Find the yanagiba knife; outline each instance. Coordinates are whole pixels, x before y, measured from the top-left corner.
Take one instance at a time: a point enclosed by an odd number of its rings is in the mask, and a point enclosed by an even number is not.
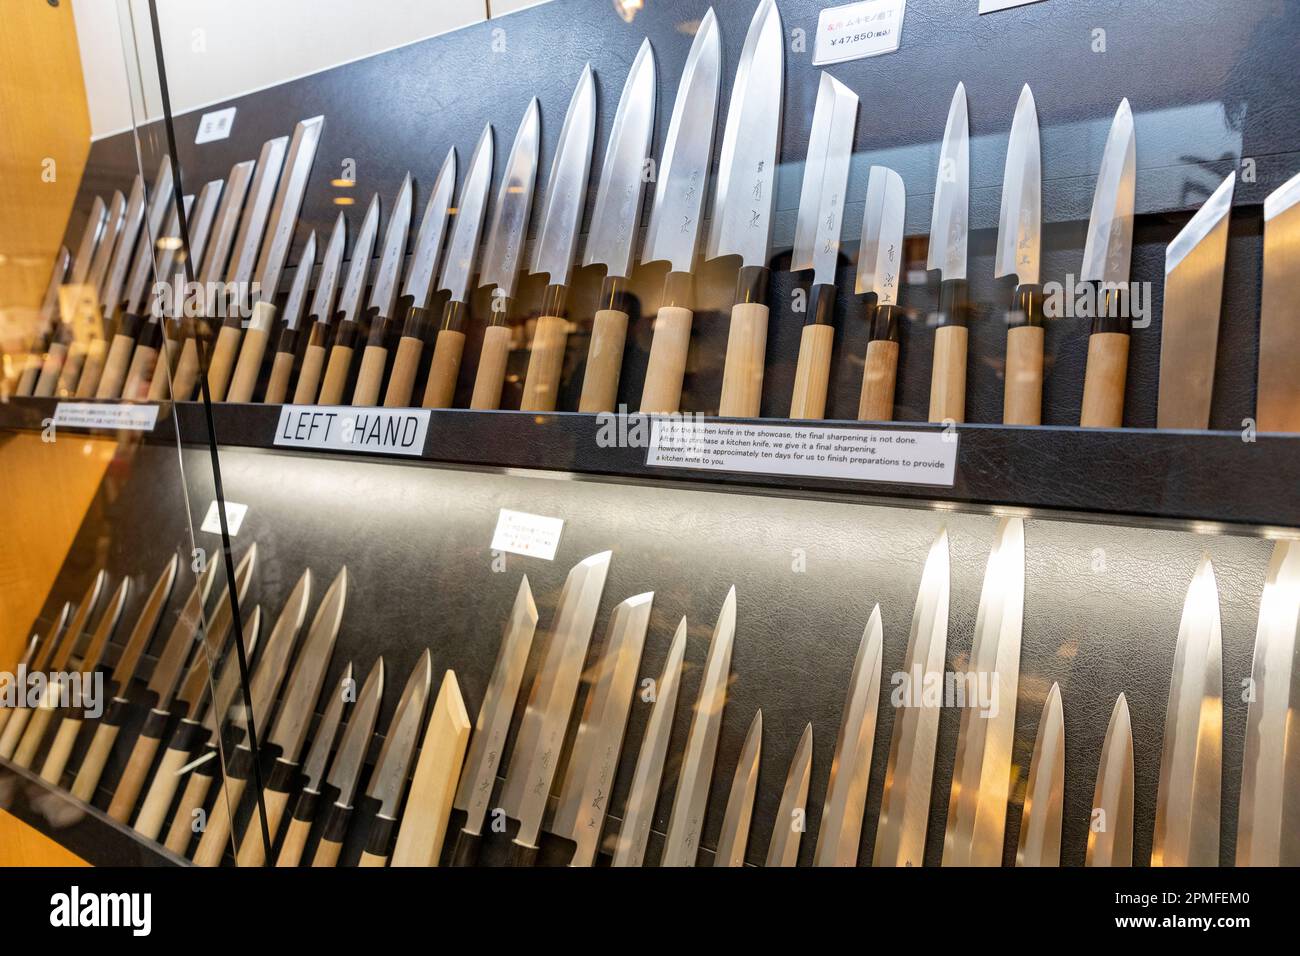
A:
[[[32,397],[42,366],[42,360],[57,322],[59,310],[59,290],[68,274],[72,258],[66,246],[61,246],[55,256],[50,278],[40,309],[38,329],[30,343],[14,394],[21,397]]]
[[[1042,711],[1030,765],[1020,825],[1015,866],[1032,867],[1058,867],[1060,863],[1060,850],[1062,831],[1065,759],[1065,744],[1063,714],[1059,685],[1053,682]]]
[[[401,338],[398,343],[384,398],[384,407],[407,407],[410,403],[415,379],[423,352],[428,303],[433,289],[434,276],[442,251],[455,185],[457,164],[455,148],[448,151],[430,193],[416,238],[412,261],[399,300],[398,311],[405,315]],[[372,322],[362,369],[364,374],[367,360],[372,363],[386,361],[387,351],[386,341],[388,321],[380,319]]]
[[[923,571],[911,625],[902,683],[898,689],[903,704],[895,709],[889,756],[873,857],[873,866],[923,866],[926,832],[930,815],[931,792],[941,701],[929,702],[924,688],[942,683],[946,655],[950,586],[948,537],[945,529],[931,546]]]
[[[233,402],[251,401],[262,364],[262,360],[275,317],[274,302],[284,264],[291,246],[303,197],[323,125],[323,116],[317,116],[298,123],[293,134],[283,172],[276,192],[268,234],[262,247],[253,281],[256,288],[246,329],[226,400]],[[236,317],[235,325],[236,333],[242,326],[242,320]]]
[[[1095,788],[1084,866],[1130,867],[1132,863],[1134,781],[1133,746],[1129,711],[1125,695],[1121,692],[1114,706],[1103,744]]]
[[[654,705],[643,736],[613,857],[612,866],[639,866],[643,864],[648,837],[653,821],[655,806],[658,797],[679,690],[687,627],[686,619],[682,618],[676,630],[655,694]]]
[[[713,864],[714,867],[740,867],[744,865],[750,830],[761,755],[763,721],[761,708],[752,719],[733,776],[724,814]]]
[[[552,826],[555,833],[575,841],[576,849],[569,866],[592,866],[600,849],[605,814],[615,779],[654,596],[652,591],[628,599],[615,607],[569,757]]]
[[[298,262],[283,313],[284,324],[282,328],[263,400],[267,404],[282,404],[286,398],[294,364],[298,331],[303,314],[309,285],[315,265],[317,246],[316,232],[312,229]]]
[[[1189,587],[1180,624],[1167,707],[1151,861],[1152,866],[1219,866],[1219,839],[1222,778],[1222,662],[1220,608],[1213,565],[1207,555],[1202,558]]]
[[[104,229],[107,208],[102,198],[97,195],[93,201],[86,224],[73,259],[68,283],[59,290],[58,324],[50,329],[39,374],[31,395],[38,397],[54,397],[69,351],[73,324],[78,321],[86,297],[84,292],[97,247]]]
[[[466,819],[453,848],[452,865],[460,867],[476,864],[484,819],[488,808],[538,619],[538,615],[527,577],[523,576],[511,612],[504,629],[496,661],[480,707],[454,801],[454,807],[466,813]]]
[[[806,828],[807,800],[811,774],[812,742],[812,726],[810,722],[805,727],[789,768],[769,845],[765,867],[796,867],[802,834]]]
[[[856,866],[868,790],[880,694],[882,647],[882,624],[879,604],[873,608],[859,645],[846,697],[826,794],[824,799],[813,862],[814,866]]]
[[[492,287],[491,316],[485,329],[470,407],[489,410],[499,408],[512,336],[509,320],[532,203],[538,160],[540,124],[538,100],[534,97],[529,103],[516,134],[498,190],[478,284]]]
[[[1005,164],[995,264],[995,278],[1015,275],[1018,282],[1007,318],[1008,327],[1004,390],[1004,425],[1041,425],[1044,333],[1040,273],[1041,249],[1041,152],[1035,101],[1028,83],[1022,89],[1013,120]]]
[[[375,192],[369,205],[351,257],[348,271],[340,297],[337,321],[333,323],[334,335],[317,402],[324,405],[336,405],[342,403],[354,351],[361,332],[361,300],[367,284],[367,274],[377,237],[380,208],[380,196]],[[404,182],[403,190],[409,186],[409,176]]]
[[[599,300],[600,307],[594,315],[578,411],[592,413],[615,411],[629,315],[624,301],[631,268],[634,240],[639,225],[646,165],[650,153],[655,113],[656,70],[651,42],[644,40],[634,60],[620,98],[605,155],[583,265],[603,264],[607,269]]]
[[[842,220],[859,103],[857,95],[823,71],[820,81],[804,169],[790,271],[812,270],[813,282],[801,337],[789,418],[793,419],[820,419],[824,417],[834,333],[835,278],[840,254]]]
[[[678,777],[661,863],[665,867],[692,867],[696,863],[712,779],[721,723],[725,706],[736,623],[736,594],[734,585],[729,591],[719,614],[711,640]]]
[[[1095,283],[1097,307],[1090,335],[1080,424],[1084,427],[1118,428],[1122,426],[1131,328],[1128,300],[1136,177],[1136,154],[1133,116],[1127,98],[1117,108],[1106,142],[1096,184],[1080,277],[1082,281]]]
[[[589,63],[579,78],[565,117],[543,204],[529,274],[546,274],[548,278],[540,316],[536,321],[520,406],[522,411],[553,411],[556,406],[568,331],[566,312],[567,290],[580,221],[585,203],[595,135],[596,96],[594,78]]]
[[[719,409],[720,416],[756,418],[760,412],[768,323],[767,288],[769,275],[768,254],[775,198],[775,176],[780,138],[784,81],[784,38],[776,0],[760,0],[749,28],[734,81],[720,153],[707,258],[740,255],[741,263],[731,317]]]
[[[969,136],[966,91],[960,82],[952,98],[940,154],[932,213],[927,264],[927,270],[940,270],[941,282],[938,310],[930,319],[936,325],[928,420],[932,422],[964,422],[968,339],[966,290],[967,268],[969,165]]]
[[[967,701],[961,715],[944,842],[943,866],[998,866],[1002,864],[1006,815],[1011,780],[1024,604],[1024,529],[1020,517],[1004,518],[1000,523],[986,569],[969,660],[966,687],[980,687],[989,676],[991,700]]]
[[[112,241],[112,258],[103,284],[100,302],[100,334],[92,336],[76,387],[76,398],[95,398],[104,371],[111,343],[115,342],[123,289],[143,216],[145,203],[143,178],[138,174],[134,178],[131,191],[125,203],[122,216],[118,219],[115,235],[105,235],[104,243]],[[123,372],[130,355],[119,361]]]
[[[73,614],[75,607],[71,602],[65,602],[60,609],[45,635],[34,647],[28,661],[28,672],[44,672],[46,664],[55,651],[60,637]],[[0,731],[5,731],[14,716],[26,710],[25,706],[6,707],[0,705]],[[5,684],[15,679],[11,674]]]
[[[405,177],[392,210],[381,251],[380,264],[373,280],[370,298],[364,317],[369,331],[352,396],[352,405],[370,407],[378,404],[383,377],[387,361],[387,334],[397,301],[397,292],[413,210],[413,186],[409,171]],[[431,266],[417,258],[423,253],[427,254],[427,249],[417,251],[411,270],[423,272]],[[342,336],[346,333],[341,323],[338,335]]]
[[[460,370],[465,341],[465,329],[468,319],[466,304],[481,236],[488,192],[491,184],[493,161],[493,130],[488,123],[478,140],[462,185],[438,287],[450,292],[436,337],[422,404],[427,408],[451,407]],[[409,313],[403,336],[423,342],[427,319],[423,307],[418,306]]]
[[[327,244],[308,313],[310,324],[308,337],[292,400],[294,404],[313,404],[316,400],[325,363],[334,313],[334,302],[346,244],[346,219],[341,211],[337,217]],[[296,342],[296,326],[292,342],[288,341],[291,329],[286,325],[277,354],[288,354],[290,363]]]
[[[559,598],[545,655],[533,684],[513,748],[500,804],[507,816],[521,823],[512,845],[512,866],[531,866],[537,855],[542,821],[561,751],[612,556],[607,550],[584,559],[569,572]]]
[[[670,265],[654,326],[640,407],[641,413],[676,413],[679,409],[693,320],[693,272],[711,159],[721,71],[719,33],[714,12],[710,6],[698,26],[684,66],[663,148],[641,262],[668,261]]]
[[[1235,171],[1228,176],[1167,248],[1156,427],[1172,429],[1205,429],[1209,427],[1229,225],[1235,182]]]
[[[1300,704],[1300,688],[1296,681],[1297,621],[1300,616],[1300,543],[1280,539],[1274,546],[1261,599],[1251,676],[1237,829],[1236,866],[1292,866],[1300,864],[1300,834],[1294,824],[1300,809],[1300,742],[1295,729],[1295,715]]]
[[[106,347],[104,339],[104,315],[102,302],[113,252],[124,223],[126,212],[126,199],[121,191],[115,191],[110,199],[102,232],[85,285],[77,290],[77,305],[73,312],[74,323],[69,328],[70,337],[69,349],[55,392],[62,397],[75,397],[87,361],[93,353],[98,367],[91,374],[97,376],[101,370]]]
[[[1300,212],[1300,174],[1264,199],[1264,244],[1256,421],[1259,431],[1300,433],[1300,306]]]

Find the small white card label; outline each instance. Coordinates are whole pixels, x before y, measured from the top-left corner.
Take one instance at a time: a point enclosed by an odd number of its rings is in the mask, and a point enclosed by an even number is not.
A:
[[[77,402],[59,402],[56,406],[54,418],[55,427],[140,431],[152,431],[157,423],[158,404],[132,404]]]
[[[312,406],[284,405],[282,409],[273,442],[275,446],[346,452],[394,454],[419,457],[423,452],[431,411],[424,409],[353,408],[344,406]]]
[[[237,107],[232,107],[203,114],[200,119],[194,144],[198,145],[227,138],[232,130]]]
[[[984,14],[1034,3],[1041,2],[1041,0],[979,0],[979,14]]]
[[[538,515],[506,509],[501,509],[490,547],[492,551],[498,551],[551,560],[555,557],[564,523],[564,519]]]
[[[225,515],[229,536],[234,538],[238,534],[249,507],[244,504],[227,501],[225,507]],[[202,523],[200,530],[207,533],[220,534],[221,530],[216,500],[213,499]]]
[[[840,428],[824,426],[778,426],[656,419],[652,426],[646,464],[652,466],[756,474],[800,476],[919,485],[953,486],[958,446],[956,432]]]
[[[862,0],[857,2],[822,10],[819,16],[813,63],[820,66],[880,55],[896,51],[900,46],[906,0]]]

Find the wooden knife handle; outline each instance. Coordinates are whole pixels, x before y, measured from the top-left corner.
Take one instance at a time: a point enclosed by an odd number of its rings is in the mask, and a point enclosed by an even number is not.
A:
[[[617,408],[617,394],[624,354],[629,317],[627,313],[618,309],[603,309],[595,312],[578,411],[589,413],[614,412]]]
[[[264,398],[264,404],[282,404],[287,397],[289,384],[292,374],[295,355],[291,352],[277,351],[273,358],[272,368]]]
[[[511,342],[511,328],[505,325],[494,325],[485,329],[483,342],[470,407],[479,410],[494,410],[499,409]]]
[[[1004,398],[1004,425],[1040,425],[1042,409],[1044,330],[1042,326],[1022,325],[1008,329]]]
[[[104,338],[94,338],[87,344],[85,357],[79,378],[76,386],[75,397],[80,398],[91,398],[95,397],[105,366],[109,345]]]
[[[13,758],[13,764],[27,769],[31,767],[51,721],[56,712],[55,707],[42,705],[34,710]]]
[[[0,757],[7,760],[12,758],[19,745],[34,709],[26,706],[12,709],[9,720],[0,736]]]
[[[662,306],[654,319],[651,346],[640,405],[640,412],[647,414],[678,412],[687,363],[693,318],[692,309],[676,306]]]
[[[887,339],[878,339],[869,342],[866,353],[862,391],[858,413],[858,420],[887,422],[893,419],[899,348],[899,342]]]
[[[1129,334],[1121,332],[1099,332],[1090,335],[1080,425],[1085,427],[1122,428],[1130,339]]]
[[[212,402],[219,402],[225,400],[233,368],[238,356],[243,335],[243,330],[238,324],[223,324],[219,329],[208,370],[208,387]]]
[[[170,393],[173,401],[189,401],[193,397],[198,379],[199,367],[197,345],[194,335],[190,335],[184,340],[171,382]],[[158,401],[165,400],[168,394],[167,377],[167,363],[158,362],[150,390],[149,399]]]
[[[378,404],[385,369],[387,362],[387,349],[382,346],[367,344],[364,349],[352,398],[352,406],[372,407]]]
[[[520,843],[516,840],[512,844],[508,865],[512,867],[532,867],[535,863],[539,850],[538,846],[528,846]]]
[[[317,404],[326,405],[337,405],[341,403],[352,360],[354,350],[351,346],[336,344],[331,349]]]
[[[949,420],[960,423],[964,421],[968,332],[964,325],[944,325],[935,331],[934,356],[930,397],[929,422],[943,422]]]
[[[233,775],[227,775],[209,814],[206,827],[192,860],[197,866],[210,867],[219,866],[229,844],[232,811],[237,808],[242,798],[246,784],[246,779]],[[256,839],[261,840],[260,831]]]
[[[18,708],[0,707],[0,736],[8,722]],[[0,686],[7,686],[9,680],[1,680]]]
[[[327,350],[324,345],[307,344],[293,398],[293,404],[310,405],[316,403],[322,370],[326,361]]]
[[[33,351],[27,354],[14,394],[19,397],[32,397],[40,372],[41,366],[41,357]]]
[[[415,381],[423,351],[423,342],[420,338],[403,335],[399,340],[395,350],[393,363],[384,397],[384,408],[405,408],[410,407]]]
[[[86,803],[92,802],[106,763],[120,731],[120,724],[113,722],[103,721],[97,726],[87,751],[83,758],[71,791],[74,796]]]
[[[520,407],[522,411],[547,412],[556,410],[569,324],[566,319],[553,315],[545,315],[537,319],[533,338]]]
[[[760,414],[769,311],[765,304],[758,302],[737,303],[732,309],[723,376],[719,413],[721,417],[757,418]]]
[[[346,836],[352,808],[333,804],[327,814],[323,831],[312,862],[312,867],[333,867],[337,866],[343,843]]]
[[[188,747],[182,748],[172,745],[165,750],[136,818],[133,828],[147,839],[156,840],[162,831],[174,796],[180,782],[178,772],[190,759],[191,751]]]
[[[450,866],[464,868],[477,866],[482,836],[461,829],[458,833],[451,857]]]
[[[155,376],[159,353],[157,348],[140,344],[136,346],[122,391],[121,398],[130,401],[144,401],[148,399],[151,383]]]
[[[40,372],[32,392],[33,397],[53,397],[56,390],[63,365],[67,355],[67,344],[55,341],[51,343],[43,358]]]
[[[422,404],[426,408],[451,408],[460,370],[466,336],[463,332],[451,329],[442,329],[437,334]]]
[[[100,400],[116,399],[121,397],[122,390],[135,349],[136,342],[133,336],[118,333],[114,337],[105,360],[103,370],[93,397]]]
[[[260,372],[267,344],[276,314],[274,306],[267,302],[261,301],[254,306],[243,336],[243,342],[225,400],[236,403],[251,403]]]
[[[824,418],[834,336],[834,329],[831,324],[805,324],[802,332],[790,413],[789,418],[799,420],[819,420]]]
[[[134,745],[113,796],[108,811],[110,817],[124,824],[128,824],[158,749],[166,718],[164,713],[159,720],[160,711],[150,711],[149,718]],[[159,725],[150,728],[149,723]]]
[[[84,344],[74,340],[68,348],[56,386],[56,394],[60,397],[74,397],[81,372],[86,356],[86,348]]]
[[[65,717],[59,726],[41,770],[41,778],[52,785],[60,786],[64,769],[65,769],[82,725],[82,718]]]
[[[265,864],[267,857],[267,848],[263,840],[260,810],[254,800],[250,817],[239,844],[237,855],[237,865],[244,867],[259,867]],[[267,832],[273,846],[291,793],[285,783],[271,779],[263,790],[262,799],[266,812]],[[297,768],[277,760],[275,767],[285,766],[289,768],[289,779]]]
[[[387,867],[393,842],[393,832],[396,821],[383,815],[376,815],[371,824],[371,828],[358,865],[362,867]]]
[[[296,867],[300,864],[308,837],[310,833],[315,816],[318,794],[304,790],[300,795],[284,839],[279,856],[276,862],[276,867]]]
[[[180,856],[186,856],[195,833],[195,812],[203,806],[214,778],[204,773],[191,772],[172,821],[164,844],[167,849]]]

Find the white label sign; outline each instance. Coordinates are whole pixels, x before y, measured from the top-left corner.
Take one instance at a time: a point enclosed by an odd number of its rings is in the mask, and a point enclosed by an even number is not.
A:
[[[236,111],[236,107],[232,107],[203,114],[200,119],[198,128],[194,144],[198,145],[227,138],[231,132]]]
[[[225,507],[225,515],[229,536],[234,538],[238,534],[248,510],[248,505],[227,501]],[[213,499],[202,523],[200,530],[207,533],[220,534],[221,530],[216,500]]]
[[[132,404],[77,402],[60,402],[56,405],[54,421],[56,427],[138,431],[153,431],[157,420],[158,404]]]
[[[345,452],[397,454],[411,456],[422,456],[430,415],[427,409],[354,408],[343,406],[309,406],[287,405],[282,408],[273,444],[278,446]]]
[[[803,476],[904,484],[953,486],[958,446],[956,432],[718,423],[657,419],[653,421],[646,463],[653,466],[757,474]]]
[[[863,1],[825,9],[820,13],[816,37],[813,63],[820,66],[880,55],[896,51],[900,44],[906,0],[861,0]]]
[[[564,523],[564,519],[538,515],[501,508],[491,544],[491,550],[505,552],[551,560],[555,557]]]
[[[1038,2],[1041,0],[980,0],[979,5],[979,14],[984,14]]]

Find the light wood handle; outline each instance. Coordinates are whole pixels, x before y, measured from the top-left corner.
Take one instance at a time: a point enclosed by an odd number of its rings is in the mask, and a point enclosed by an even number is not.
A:
[[[315,868],[323,868],[336,867],[343,843],[330,840],[322,839],[318,845],[311,866]]]
[[[117,724],[101,723],[96,729],[86,753],[83,758],[71,792],[76,797],[86,803],[91,803],[101,778],[104,767],[111,752],[120,730]]]
[[[80,398],[91,398],[95,397],[104,369],[110,344],[104,338],[95,338],[88,343],[85,358],[76,388],[75,397]]]
[[[321,373],[325,363],[327,351],[324,346],[308,344],[305,351],[293,399],[293,404],[310,405],[316,402]]]
[[[177,772],[190,760],[189,750],[169,747],[165,751],[132,828],[148,839],[156,840],[161,832],[180,780]]]
[[[537,320],[534,333],[520,407],[522,411],[548,412],[556,410],[569,324],[566,319],[554,316],[543,316]]]
[[[151,383],[155,376],[159,353],[157,349],[139,344],[135,349],[122,391],[121,397],[130,401],[143,401],[148,399]]]
[[[259,376],[269,335],[269,326],[265,329],[251,324],[243,336],[243,342],[228,392],[224,400],[234,403],[246,403],[251,402]],[[260,302],[259,308],[265,304]]]
[[[135,339],[131,336],[120,334],[115,335],[107,355],[94,397],[101,400],[121,398],[122,390],[135,349]]]
[[[252,811],[239,846],[237,856],[237,864],[242,867],[259,867],[264,865],[266,858],[266,849],[262,836],[260,809],[254,800]],[[289,792],[265,788],[263,792],[263,803],[266,809],[267,831],[273,845],[276,838],[281,820],[290,795]],[[306,832],[302,836],[305,841]]]
[[[31,397],[40,373],[41,363],[40,357],[34,353],[28,353],[15,390],[15,395],[21,397]]]
[[[165,843],[166,848],[177,855],[185,856],[194,835],[195,812],[202,807],[214,778],[202,773],[191,772],[169,829]]]
[[[694,312],[684,307],[666,306],[659,309],[654,321],[651,345],[639,411],[648,414],[678,412],[688,355]]]
[[[118,783],[108,810],[109,817],[122,823],[128,823],[144,784],[160,742],[159,738],[141,734],[137,739],[129,757],[121,778]]]
[[[264,399],[265,404],[282,404],[287,396],[289,383],[292,373],[294,361],[294,353],[284,352],[277,352],[273,359],[272,368]]]
[[[237,326],[223,324],[219,329],[208,370],[208,384],[211,401],[218,402],[225,400],[233,368],[238,356],[243,335],[243,329]]]
[[[1041,425],[1044,351],[1044,330],[1042,326],[1024,325],[1008,329],[1004,397],[1004,425]]]
[[[949,420],[960,423],[964,423],[968,332],[966,327],[958,325],[945,325],[936,330],[935,337],[929,413],[929,422],[943,422]]]
[[[61,782],[63,773],[82,725],[82,719],[66,717],[60,724],[41,770],[41,778],[52,785],[59,786]]]
[[[1129,334],[1117,332],[1101,332],[1090,335],[1080,426],[1087,427],[1122,428],[1130,339]]]
[[[899,343],[888,339],[880,339],[869,342],[866,354],[862,391],[858,414],[859,421],[891,421],[893,417],[899,349]]]
[[[196,340],[192,334],[184,340],[171,382],[171,396],[174,401],[189,401],[193,396],[198,380],[199,366]],[[149,393],[150,400],[164,401],[168,395],[167,376],[167,363],[158,362]]]
[[[507,326],[490,326],[485,331],[470,408],[480,410],[494,410],[500,407],[501,398],[511,341],[511,329]]]
[[[227,776],[220,790],[209,814],[206,827],[193,857],[193,861],[197,866],[210,867],[219,866],[229,843],[228,839],[231,831],[231,811],[239,806],[247,782],[239,777]]]
[[[56,394],[61,397],[74,397],[86,356],[86,348],[84,344],[75,340],[69,347],[64,360],[57,384]]]
[[[390,408],[403,408],[410,407],[414,384],[423,351],[423,343],[421,339],[409,336],[402,336],[399,341],[395,351],[393,364],[384,398],[384,406]]]
[[[607,309],[598,311],[594,317],[579,407],[579,411],[589,413],[612,412],[617,409],[617,393],[624,353],[629,315],[621,310]]]
[[[387,867],[388,862],[388,858],[384,856],[380,856],[367,851],[362,853],[358,863],[358,867],[377,868]]]
[[[367,344],[364,349],[352,398],[352,406],[372,407],[378,404],[384,371],[387,363],[387,351],[386,347]]]
[[[56,711],[54,707],[48,706],[41,706],[34,711],[24,734],[14,754],[13,761],[19,767],[27,768],[31,767],[51,721]]]
[[[312,826],[312,820],[300,820],[295,817],[290,822],[276,863],[276,867],[296,867],[300,864],[308,837]]]
[[[33,713],[33,708],[22,707],[11,710],[11,716],[0,737],[0,758],[11,759],[16,751]]]
[[[820,420],[824,417],[834,336],[834,326],[821,324],[806,324],[802,332],[790,413],[789,418],[799,420]]]
[[[34,397],[52,397],[56,390],[63,365],[67,355],[67,346],[60,342],[52,342],[48,348],[42,361],[41,370],[32,393]]]
[[[12,715],[16,712],[16,708],[0,707],[0,735],[2,735],[3,731]],[[0,686],[7,686],[8,680],[0,681]]]
[[[719,416],[757,418],[760,414],[769,309],[763,303],[750,302],[736,304],[732,310],[727,349],[725,358]]]
[[[318,400],[320,405],[339,405],[343,400],[343,394],[350,368],[354,351],[352,347],[337,344],[331,349]]]
[[[443,329],[437,335],[422,405],[426,408],[450,408],[452,404],[460,370],[466,336],[461,332],[450,329]]]

